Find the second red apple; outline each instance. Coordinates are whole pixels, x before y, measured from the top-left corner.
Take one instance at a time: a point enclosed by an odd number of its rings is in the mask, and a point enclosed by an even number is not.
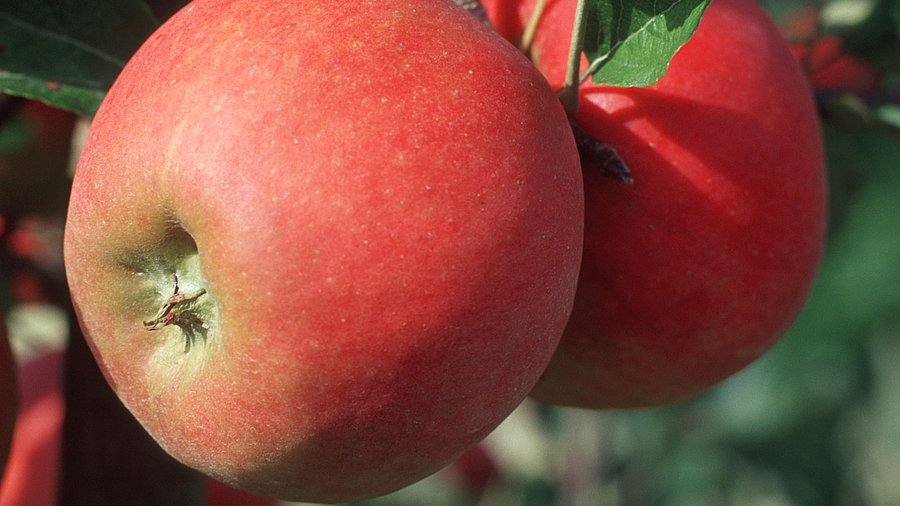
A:
[[[764,12],[751,0],[714,0],[694,36],[675,57],[659,84],[645,89],[608,87],[589,84],[582,86],[578,122],[590,133],[615,148],[632,170],[635,182],[631,187],[606,177],[590,166],[585,166],[586,224],[583,264],[573,314],[557,352],[532,396],[551,403],[588,407],[636,407],[667,403],[697,394],[747,365],[771,347],[798,314],[812,282],[822,249],[825,226],[825,187],[823,153],[816,113],[807,83],[785,40]],[[562,86],[575,6],[575,0],[550,1],[540,23],[529,55],[553,86]],[[496,28],[510,40],[518,41],[535,5],[533,0],[486,0],[485,5]]]

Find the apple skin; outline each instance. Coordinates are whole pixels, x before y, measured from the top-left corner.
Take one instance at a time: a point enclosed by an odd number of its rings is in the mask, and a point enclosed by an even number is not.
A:
[[[163,448],[182,462],[236,488],[262,495],[314,502],[337,502],[384,494],[431,474],[485,436],[526,397],[554,352],[569,315],[577,281],[583,235],[583,188],[576,146],[562,108],[541,74],[504,39],[446,0],[405,0],[375,7],[366,2],[199,0],[178,12],[150,38],[121,73],[96,116],[74,179],[64,247],[67,274],[81,326],[106,378],[128,408]],[[206,293],[179,307],[180,322],[149,333],[145,325],[173,293],[176,273],[181,294]]]
[[[15,426],[18,409],[18,389],[16,375],[16,366],[7,336],[5,319],[0,313],[0,484],[4,476],[12,442],[13,431]]]
[[[819,123],[807,83],[786,42],[764,12],[750,0],[714,0],[692,39],[682,48],[659,83],[646,89],[605,87],[588,83],[581,88],[578,121],[590,134],[612,146],[632,169],[634,185],[621,184],[585,166],[585,238],[583,262],[573,313],[558,350],[532,395],[543,402],[591,408],[630,408],[670,403],[698,394],[747,365],[771,347],[795,319],[809,291],[823,248],[826,218],[826,186]],[[562,86],[575,1],[551,0],[537,30],[530,56],[553,86]],[[484,3],[494,25],[508,39],[518,41],[535,2],[488,0]]]

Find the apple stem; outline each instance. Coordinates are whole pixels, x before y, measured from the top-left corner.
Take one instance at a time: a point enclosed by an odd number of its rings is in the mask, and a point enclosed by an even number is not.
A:
[[[526,54],[530,54],[530,52],[538,26],[542,17],[547,4],[547,0],[538,0],[532,13],[519,45],[521,51]]]
[[[574,119],[577,113],[579,102],[580,65],[587,25],[587,18],[588,0],[578,0],[576,7],[575,17],[569,53],[566,77],[560,97],[566,112],[570,119]]]

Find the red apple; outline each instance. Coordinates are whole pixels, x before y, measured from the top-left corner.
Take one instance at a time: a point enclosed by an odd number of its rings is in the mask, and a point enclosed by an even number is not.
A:
[[[16,377],[16,366],[12,354],[9,341],[7,337],[5,319],[0,313],[0,482],[1,484],[10,450],[17,412],[18,397]]]
[[[692,396],[744,367],[773,345],[797,315],[810,287],[822,250],[825,225],[825,187],[823,154],[817,117],[809,88],[784,39],[764,12],[751,0],[714,0],[694,36],[675,57],[659,84],[645,89],[584,85],[577,120],[591,134],[614,147],[631,169],[636,183],[629,187],[585,166],[586,215],[584,257],[573,315],[550,366],[532,394],[535,398],[552,403],[588,407],[632,407],[662,404]],[[537,29],[530,56],[552,85],[562,85],[572,24],[575,0],[551,1]],[[517,41],[533,8],[534,1],[489,0],[484,3],[493,22],[506,37]]]
[[[76,173],[65,237],[65,260],[74,303],[95,356],[116,393],[162,447],[183,462],[227,484],[258,494],[318,502],[338,502],[387,493],[434,472],[486,435],[527,395],[552,355],[569,314],[577,280],[583,233],[583,191],[575,143],[560,103],[538,71],[508,43],[447,0],[403,0],[389,3],[250,0],[198,0],[176,14],[141,48],[113,86],[96,117]]]

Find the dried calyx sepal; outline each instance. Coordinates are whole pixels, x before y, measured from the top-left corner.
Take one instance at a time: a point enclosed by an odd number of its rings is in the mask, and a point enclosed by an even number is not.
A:
[[[152,319],[142,322],[146,330],[153,331],[161,329],[169,325],[175,325],[182,329],[185,335],[185,352],[189,351],[198,334],[204,337],[210,328],[199,316],[194,308],[194,302],[207,293],[206,288],[201,288],[189,293],[181,291],[179,285],[178,276],[174,273],[174,287],[172,295],[167,298]]]

